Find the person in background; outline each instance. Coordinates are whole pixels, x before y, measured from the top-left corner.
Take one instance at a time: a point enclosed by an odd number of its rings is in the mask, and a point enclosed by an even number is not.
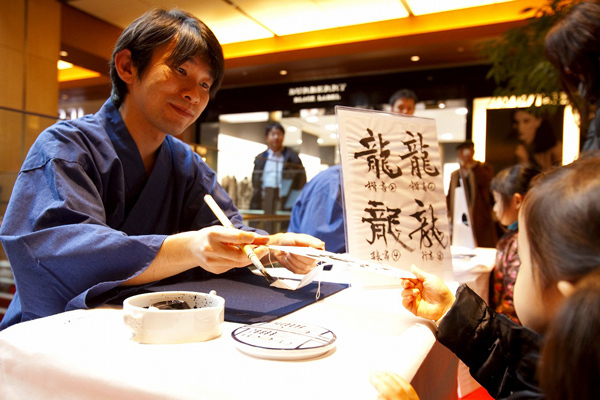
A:
[[[324,241],[326,250],[337,253],[343,253],[347,252],[343,201],[342,196],[342,173],[341,164],[332,166],[316,175],[304,188],[292,208],[288,232],[307,233]],[[411,89],[401,89],[393,94],[389,100],[393,111],[410,115],[414,114],[417,97]]]
[[[41,133],[31,148],[19,172],[0,230],[0,238],[11,265],[16,285],[16,292],[0,325],[0,329],[25,321],[75,309],[96,307],[108,302],[119,302],[130,295],[145,292],[159,281],[172,277],[171,281],[208,278],[250,264],[248,258],[237,246],[273,244],[323,247],[322,241],[307,235],[279,234],[268,236],[243,225],[241,216],[224,190],[218,183],[216,175],[189,146],[174,137],[195,122],[219,88],[224,73],[224,58],[219,42],[207,26],[191,14],[178,10],[151,10],[137,19],[123,31],[115,46],[110,64],[112,95],[96,114],[69,121],[58,122]],[[297,273],[306,273],[315,266],[314,261],[281,252],[271,252],[282,265]],[[204,200],[207,193],[212,196],[237,229],[223,227]],[[266,262],[268,249],[259,245],[254,252]]]
[[[490,188],[491,181],[494,175],[492,166],[486,163],[480,162],[474,159],[474,143],[471,141],[465,141],[456,147],[460,167],[457,171],[452,172],[447,196],[448,216],[450,227],[452,227],[455,202],[455,189],[460,186],[464,185],[465,194],[470,215],[473,233],[477,247],[496,247],[497,240],[497,236],[492,208],[493,206]]]
[[[518,135],[518,143],[515,152],[519,163],[528,163],[539,167],[542,171],[554,166],[561,165],[562,161],[562,143],[556,137],[549,121],[539,116],[537,116],[525,110],[517,109],[513,114],[513,124]]]
[[[500,224],[507,227],[507,232],[498,240],[495,265],[490,276],[489,304],[492,309],[511,318],[515,323],[520,323],[514,308],[513,298],[514,286],[521,262],[517,250],[518,214],[532,179],[539,174],[539,170],[524,164],[519,164],[502,170],[494,177],[491,183],[491,189],[494,200],[493,210]]]
[[[307,233],[324,241],[326,250],[335,253],[346,253],[346,245],[344,211],[341,187],[341,164],[336,164],[319,173],[308,182],[293,206],[290,218],[288,232]]]
[[[256,156],[252,175],[253,193],[250,206],[253,209],[271,210],[275,211],[292,209],[286,205],[290,196],[298,195],[306,183],[306,172],[298,154],[291,149],[283,146],[285,131],[282,125],[278,121],[266,125],[265,133],[268,149]],[[266,190],[273,190],[275,200],[279,201],[280,207],[274,207],[264,204]]]
[[[516,324],[507,317],[494,311],[466,285],[461,285],[455,294],[437,277],[413,267],[417,279],[403,279],[402,305],[415,315],[435,321],[438,325],[437,340],[456,354],[470,369],[471,374],[494,398],[527,399],[543,399],[538,386],[537,364],[543,337],[560,307],[573,292],[575,285],[588,274],[600,268],[600,201],[600,152],[595,152],[566,166],[555,168],[547,171],[534,180],[522,204],[519,216],[518,248],[521,265],[515,286],[514,303],[517,314],[523,326]],[[576,375],[577,369],[569,369]]]
[[[414,115],[416,104],[418,101],[416,94],[410,89],[403,88],[397,91],[391,96],[389,102],[392,108],[392,111],[398,113],[410,115]]]
[[[586,114],[589,106],[595,107],[595,117],[590,122],[585,140],[582,144],[582,151],[600,149],[600,108],[598,104],[600,92],[600,1],[595,0],[591,1],[585,1],[575,5],[566,16],[552,27],[547,34],[545,40],[545,53],[547,58],[556,68],[564,88],[572,104],[577,104],[574,94],[578,93],[586,103],[581,109]]]
[[[600,270],[595,270],[585,277],[577,284],[572,295],[566,300],[549,326],[540,360],[540,385],[546,396],[545,400],[562,400],[566,399],[589,400],[600,399],[600,343],[598,339],[600,335]]]

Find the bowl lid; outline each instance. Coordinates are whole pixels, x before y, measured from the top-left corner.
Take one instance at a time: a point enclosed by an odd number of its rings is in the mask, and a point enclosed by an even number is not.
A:
[[[239,350],[252,356],[269,359],[284,360],[303,359],[315,357],[323,354],[335,347],[336,335],[329,329],[317,326],[294,322],[282,321],[273,321],[243,326],[236,329],[232,332],[232,336]]]

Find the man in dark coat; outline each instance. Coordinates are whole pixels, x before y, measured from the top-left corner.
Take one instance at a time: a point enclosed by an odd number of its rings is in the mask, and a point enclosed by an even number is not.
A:
[[[465,196],[467,200],[475,240],[478,247],[495,247],[498,239],[492,210],[493,204],[490,188],[491,181],[494,176],[494,172],[491,165],[474,160],[474,145],[472,141],[467,141],[457,146],[460,168],[452,173],[447,197],[448,215],[451,225],[455,206],[454,195],[456,187],[461,186],[460,182],[464,182],[465,190]]]
[[[280,123],[275,122],[267,125],[265,133],[267,143],[269,147],[265,152],[261,153],[255,158],[253,174],[252,173],[253,194],[250,206],[253,209],[257,209],[277,211],[279,209],[290,210],[295,199],[302,189],[306,182],[306,173],[298,154],[291,149],[283,146],[284,128]],[[271,189],[274,200],[279,203],[280,207],[264,203],[265,195]]]

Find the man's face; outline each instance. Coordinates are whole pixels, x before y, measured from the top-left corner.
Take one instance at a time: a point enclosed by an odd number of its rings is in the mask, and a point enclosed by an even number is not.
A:
[[[189,60],[180,65],[171,65],[167,61],[175,46],[175,42],[156,48],[151,61],[141,78],[134,67],[136,79],[128,86],[129,91],[125,98],[129,110],[135,118],[129,121],[135,126],[128,126],[129,129],[141,129],[149,134],[164,134],[179,135],[197,119],[208,104],[210,95],[209,91],[213,82],[208,65],[196,57]]]
[[[474,148],[472,147],[467,146],[460,148],[458,151],[458,155],[459,163],[462,165],[469,162],[473,160],[474,154]]]
[[[281,150],[283,146],[284,132],[280,129],[276,128],[272,128],[266,135],[266,140],[269,147],[273,152],[277,152]]]
[[[394,102],[392,109],[393,112],[411,115],[413,115],[415,111],[415,102],[413,99],[409,98],[400,98]]]

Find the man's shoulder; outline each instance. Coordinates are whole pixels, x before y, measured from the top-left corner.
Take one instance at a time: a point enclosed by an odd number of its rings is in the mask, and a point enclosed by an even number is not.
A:
[[[67,161],[81,162],[81,156],[97,150],[102,151],[100,148],[107,140],[106,132],[104,128],[94,115],[87,115],[78,119],[59,121],[42,131],[32,146],[23,167],[24,169],[35,168],[45,163],[51,159],[59,159]]]
[[[294,150],[286,146],[286,147],[283,148],[283,151],[282,151],[285,158],[295,159],[299,160],[299,156],[297,152]]]
[[[48,127],[42,131],[36,140],[35,145],[47,147],[53,142],[60,142],[61,146],[51,146],[50,149],[60,148],[66,144],[73,143],[78,143],[98,134],[100,132],[105,132],[101,124],[95,119],[93,115],[87,115],[78,119],[59,121]]]
[[[486,162],[481,162],[479,160],[473,169],[479,169],[480,171],[484,171],[484,172],[493,174],[494,170],[494,167],[490,164]]]

